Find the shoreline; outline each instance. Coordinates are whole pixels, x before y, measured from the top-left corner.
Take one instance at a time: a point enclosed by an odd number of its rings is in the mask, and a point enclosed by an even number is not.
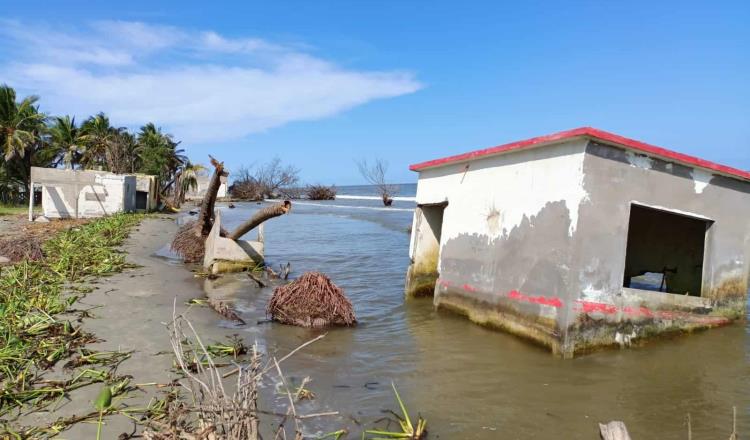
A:
[[[92,289],[55,318],[80,321],[81,329],[94,335],[98,342],[84,345],[86,349],[105,352],[130,352],[130,356],[116,366],[117,376],[131,377],[130,384],[167,384],[179,377],[173,370],[173,355],[166,326],[175,311],[179,314],[190,310],[189,315],[194,319],[196,328],[205,340],[225,340],[226,330],[212,324],[221,319],[213,311],[205,307],[192,307],[185,304],[191,299],[204,297],[201,281],[182,265],[154,255],[169,242],[177,228],[174,216],[146,217],[129,231],[129,236],[118,249],[125,253],[126,261],[134,266],[112,275],[85,280],[81,284]],[[11,423],[13,427],[47,426],[60,419],[92,412],[92,404],[101,389],[101,382],[67,392],[65,397],[41,410],[26,407],[24,413]],[[101,438],[116,438],[123,433],[129,434],[142,432],[143,426],[138,425],[123,415],[113,414],[105,417]],[[143,385],[114,400],[113,404],[124,404],[134,408],[146,406],[152,398],[159,397],[158,388],[151,385]],[[74,423],[54,438],[95,438],[97,427],[96,423]],[[72,374],[62,368],[68,359],[59,359],[53,367],[40,373],[45,380],[63,380]],[[90,316],[80,319],[77,312],[85,309]]]

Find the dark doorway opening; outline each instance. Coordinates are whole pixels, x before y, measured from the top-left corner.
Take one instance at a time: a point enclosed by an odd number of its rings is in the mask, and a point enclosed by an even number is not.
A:
[[[148,192],[140,191],[136,191],[136,210],[147,210],[148,204],[147,206],[148,200]]]
[[[694,296],[701,296],[705,240],[707,230],[712,225],[711,221],[633,204],[631,207],[627,243],[624,286],[633,288]]]

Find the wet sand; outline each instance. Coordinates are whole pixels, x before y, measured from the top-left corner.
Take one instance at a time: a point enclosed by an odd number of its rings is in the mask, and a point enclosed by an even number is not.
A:
[[[167,383],[177,377],[171,369],[173,357],[165,324],[172,319],[175,301],[178,314],[189,309],[185,304],[190,299],[204,296],[201,284],[184,266],[153,255],[165,244],[169,242],[177,228],[172,217],[146,219],[133,231],[123,247],[128,254],[128,261],[140,266],[112,276],[98,279],[92,286],[95,290],[74,305],[75,309],[90,309],[93,318],[83,320],[83,328],[97,336],[103,342],[87,345],[89,349],[104,351],[133,351],[132,356],[119,365],[118,374],[132,376],[131,384],[158,382]],[[44,412],[33,413],[20,419],[23,425],[46,425],[61,417],[90,413],[101,386],[97,384],[71,392],[69,397],[50,407]],[[219,328],[221,318],[207,307],[192,307],[188,315],[205,341],[224,341],[227,330]],[[122,433],[131,433],[136,429],[132,421],[123,416],[115,415],[106,418],[101,438],[116,438]],[[96,438],[96,423],[79,423],[55,438],[64,439]],[[144,392],[132,392],[121,401],[132,407],[145,406],[155,393],[155,386],[144,386]],[[48,378],[60,377],[60,369],[64,362],[58,362],[57,370],[49,373]]]

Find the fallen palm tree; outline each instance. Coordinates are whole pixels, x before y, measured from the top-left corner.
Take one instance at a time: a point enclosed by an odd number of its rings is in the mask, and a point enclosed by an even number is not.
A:
[[[293,282],[276,288],[267,307],[267,314],[274,320],[282,323],[306,327],[322,327],[335,325],[344,326],[353,326],[357,322],[351,303],[345,295],[342,289],[337,286],[324,274],[317,272],[307,272]]]
[[[221,185],[221,177],[227,175],[223,163],[209,156],[214,170],[204,197],[201,203],[198,219],[182,226],[176,234],[170,247],[174,252],[184,259],[185,262],[197,262],[203,259],[205,251],[205,241],[213,225],[215,215],[214,210],[218,191]]]
[[[262,223],[272,218],[287,214],[291,209],[292,205],[289,200],[285,200],[285,201],[268,206],[258,211],[248,220],[235,229],[235,230],[226,237],[233,240],[237,240],[248,232],[254,229]]]

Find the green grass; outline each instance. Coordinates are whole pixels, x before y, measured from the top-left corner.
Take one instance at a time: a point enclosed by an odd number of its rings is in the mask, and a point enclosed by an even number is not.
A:
[[[45,259],[35,262],[25,261],[1,270],[0,275],[0,418],[22,406],[42,407],[61,397],[71,388],[95,382],[109,382],[117,378],[102,371],[88,370],[87,374],[53,387],[41,380],[40,373],[75,353],[83,353],[83,345],[94,341],[94,337],[86,333],[75,323],[57,316],[71,307],[85,290],[78,284],[89,278],[120,272],[127,266],[125,255],[116,249],[126,238],[130,229],[142,219],[142,215],[120,214],[96,220],[71,230],[59,233],[44,244]],[[108,360],[121,358],[102,356],[99,365],[113,365]]]
[[[0,216],[23,214],[28,213],[28,206],[16,206],[4,205],[0,204]]]

